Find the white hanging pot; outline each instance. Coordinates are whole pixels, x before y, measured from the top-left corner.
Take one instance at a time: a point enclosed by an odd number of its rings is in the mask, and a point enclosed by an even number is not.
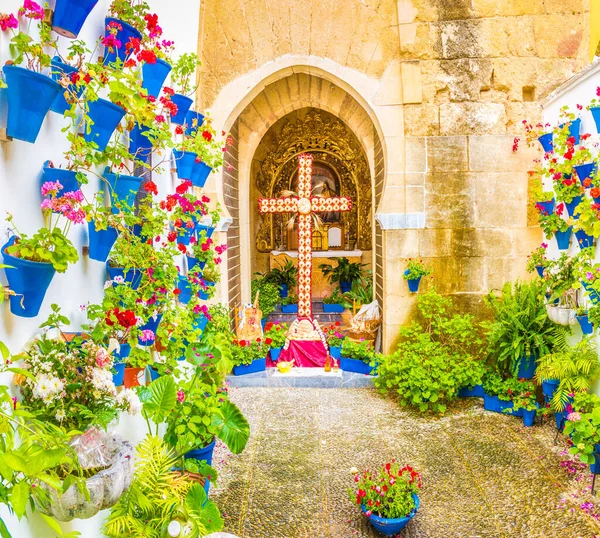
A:
[[[558,306],[547,304],[546,307],[547,312],[550,319],[557,324],[566,326],[575,325],[577,322],[575,315],[575,310],[571,308]]]

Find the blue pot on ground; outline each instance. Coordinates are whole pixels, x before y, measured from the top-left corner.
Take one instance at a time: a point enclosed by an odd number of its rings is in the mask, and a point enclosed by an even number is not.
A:
[[[7,128],[7,135],[13,138],[27,142],[35,143],[45,117],[62,88],[57,82],[42,74],[14,65],[4,65],[3,70],[7,86],[6,93],[8,105]]]
[[[132,53],[132,49],[127,50],[126,46],[130,39],[131,38],[136,38],[141,40],[142,36],[140,32],[132,26],[118,19],[107,17],[105,20],[105,37],[109,37],[111,35],[110,28],[117,28],[116,38],[121,44],[119,48],[113,47],[112,51],[106,46],[104,50],[104,63],[105,65],[116,62],[117,58],[119,58],[120,62],[124,63]]]
[[[193,102],[191,98],[181,94],[176,93],[171,96],[171,101],[178,107],[177,114],[171,116],[171,122],[177,124],[183,124],[185,121],[187,112],[188,112]]]
[[[290,304],[286,305],[282,305],[282,312],[285,313],[298,313],[298,304]]]
[[[369,364],[361,360],[344,357],[340,357],[340,368],[344,371],[367,375],[374,375],[373,368]]]
[[[99,0],[56,0],[52,22],[52,30],[60,35],[70,39],[76,38],[88,16]]]
[[[343,305],[333,303],[333,304],[328,303],[324,303],[323,305],[323,309],[324,313],[343,313],[344,309]]]
[[[577,321],[578,321],[581,328],[583,334],[587,335],[592,334],[594,330],[594,326],[593,325],[590,321],[587,314],[580,316],[576,316]]]
[[[523,357],[520,359],[517,371],[517,377],[520,379],[529,379],[533,378],[537,367],[536,360],[534,356],[530,356],[528,357]]]
[[[204,118],[203,114],[200,113],[193,110],[189,110],[186,114],[185,124],[187,125],[186,130],[186,134],[191,136],[202,126]]]
[[[146,323],[140,327],[140,331],[144,331],[148,330],[153,332],[155,336],[162,319],[162,314],[159,314],[153,317],[150,317]],[[138,344],[145,347],[152,346],[154,343],[154,339],[144,341],[140,336],[138,339]]]
[[[16,238],[14,236],[2,247],[3,263],[11,267],[5,268],[5,272],[9,287],[16,295],[11,295],[9,299],[11,313],[21,317],[34,317],[38,315],[47,290],[55,274],[55,270],[52,264],[26,260],[7,254],[6,249],[15,243]]]
[[[196,230],[197,230],[199,237],[202,231],[204,231],[205,235],[207,238],[211,238],[215,230],[215,228],[211,226],[207,226],[202,224],[197,224],[196,226]]]
[[[541,214],[545,215],[549,215],[554,212],[555,204],[555,200],[553,199],[549,201],[539,202],[536,203],[536,208]]]
[[[89,258],[97,261],[104,262],[106,261],[113,246],[118,236],[118,232],[115,228],[109,227],[105,230],[97,230],[93,220],[88,223],[89,245]]]
[[[340,289],[342,293],[346,293],[352,290],[352,282],[340,281],[339,283]]]
[[[115,362],[113,365],[114,374],[113,372],[113,383],[116,387],[124,385],[124,376],[126,364],[125,362]]]
[[[148,369],[150,376],[152,382],[158,379],[162,375],[156,369],[151,366],[148,366]]]
[[[597,131],[600,135],[600,107],[592,107],[589,109],[592,114],[592,116],[596,125]]]
[[[279,287],[279,296],[280,298],[284,298],[288,297],[289,289],[287,284],[280,284]]]
[[[262,318],[260,324],[261,322],[261,327],[264,332],[267,323],[267,319],[266,318]]]
[[[192,176],[190,179],[195,187],[203,188],[212,170],[212,168],[203,162],[195,162],[194,168],[192,172]]]
[[[150,154],[152,150],[152,143],[145,134],[151,129],[145,126],[141,126],[136,122],[133,129],[129,133],[129,151],[131,155],[141,160],[145,160]]]
[[[484,409],[491,412],[501,412],[501,407],[499,398],[496,396],[488,395],[486,392],[484,395]]]
[[[590,465],[590,472],[594,474],[600,474],[600,444],[595,444],[594,447],[594,459],[595,459],[594,463]]]
[[[532,427],[534,424],[537,411],[538,410],[527,410],[523,409],[522,411],[523,421],[525,427]]]
[[[593,236],[587,234],[582,230],[577,230],[575,233],[576,238],[580,248],[587,248],[593,246]]]
[[[597,166],[595,162],[589,163],[574,166],[574,168],[580,181],[583,187],[584,180],[587,178],[591,178],[595,174],[596,170],[596,166]]]
[[[565,412],[555,412],[555,421],[557,429],[562,432],[564,428],[568,414]]]
[[[572,231],[572,227],[569,227],[565,232],[559,231],[555,232],[555,236],[557,244],[559,250],[566,250],[569,248],[571,239]]]
[[[270,352],[270,358],[272,362],[277,362],[279,359],[279,357],[283,348],[282,347],[278,347],[276,348],[271,348],[269,354]]]
[[[175,160],[176,167],[177,173],[179,179],[191,179],[192,171],[194,167],[196,157],[196,153],[188,151],[173,150],[173,156]]]
[[[59,93],[51,106],[51,110],[56,113],[63,115],[65,111],[70,109],[71,105],[66,101],[65,94],[67,91],[78,96],[80,96],[83,90],[83,86],[79,88],[74,84],[70,84],[66,90],[62,85]],[[57,81],[65,75],[70,77],[74,73],[78,72],[78,69],[68,64],[66,64],[60,61],[60,57],[55,56],[51,62],[51,76],[53,80]]]
[[[552,133],[547,133],[540,136],[538,139],[543,148],[544,152],[548,153],[553,151],[553,133],[551,132]]]
[[[116,267],[111,267],[109,262],[107,262],[107,269],[110,279],[113,280],[117,277],[121,277],[125,283],[129,283],[131,288],[136,291],[141,282],[142,276],[142,270],[134,268],[130,268],[126,272],[124,268]]]
[[[485,394],[483,387],[481,384],[475,386],[472,388],[464,387],[459,390],[458,395],[460,397],[479,397],[484,398]]]
[[[123,203],[130,207],[134,206],[135,200],[141,184],[142,178],[137,176],[131,176],[111,173],[107,167],[103,175],[110,188],[109,190],[111,202],[114,207],[117,202]]]
[[[148,91],[148,95],[152,96],[156,98],[159,95],[163,85],[172,68],[172,66],[166,61],[157,58],[156,62],[152,64],[145,62],[142,67],[142,76],[143,78],[142,87]]]
[[[542,279],[544,275],[544,267],[540,265],[537,265],[536,268],[536,270],[538,274]]]
[[[542,392],[544,397],[547,404],[553,397],[560,383],[559,380],[550,379],[548,380],[542,380]]]
[[[415,493],[411,493],[415,506],[408,516],[401,518],[397,518],[393,519],[380,517],[373,514],[369,515],[369,521],[374,528],[381,533],[387,536],[392,536],[397,534],[407,526],[407,525],[416,514],[420,506],[420,502],[419,498]],[[362,505],[361,508],[364,514],[368,511],[366,506]]]
[[[261,358],[253,361],[247,365],[239,365],[233,367],[233,374],[237,376],[245,375],[259,372],[266,371],[266,358]]]
[[[181,292],[178,297],[179,302],[184,304],[188,304],[191,299],[192,291],[191,284],[187,277],[183,275],[179,275],[177,287],[181,290]]]
[[[581,203],[583,199],[582,196],[577,196],[570,202],[565,204],[568,211],[569,216],[574,217],[575,217],[574,212],[576,207]]]
[[[195,459],[199,461],[205,461],[208,465],[212,465],[213,455],[214,450],[216,442],[215,438],[210,444],[203,448],[196,449],[188,451],[184,456],[185,459]]]
[[[125,110],[121,107],[105,99],[100,98],[95,101],[88,101],[89,108],[88,115],[91,123],[84,126],[84,139],[88,142],[92,142],[96,143],[98,147],[98,151],[104,151],[109,142],[111,137],[125,114]]]
[[[339,360],[341,357],[341,351],[342,347],[340,346],[330,346],[329,348],[329,352],[330,356],[334,358]]]

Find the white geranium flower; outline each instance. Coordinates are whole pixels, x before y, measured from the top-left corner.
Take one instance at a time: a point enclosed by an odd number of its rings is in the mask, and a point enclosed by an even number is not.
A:
[[[58,422],[62,422],[66,416],[64,409],[59,409],[56,413],[55,417]]]

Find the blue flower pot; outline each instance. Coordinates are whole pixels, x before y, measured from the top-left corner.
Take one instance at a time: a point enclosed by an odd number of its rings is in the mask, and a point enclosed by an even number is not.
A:
[[[342,293],[345,293],[351,291],[352,287],[352,282],[348,282],[342,281],[343,282],[339,282],[340,289]]]
[[[47,290],[55,274],[55,270],[52,264],[26,260],[7,254],[6,249],[14,244],[16,238],[14,236],[2,247],[3,263],[12,267],[4,268],[10,290],[17,294],[9,296],[10,310],[14,315],[28,318],[37,316],[42,304]]]
[[[112,135],[125,114],[125,110],[121,107],[105,99],[100,98],[95,101],[88,101],[89,108],[88,113],[90,124],[86,124],[84,130],[84,139],[88,142],[92,142],[96,143],[98,147],[98,151],[104,151],[109,142]]]
[[[200,270],[204,269],[206,262],[204,261],[200,261],[196,258],[188,256],[186,256],[187,260],[188,269],[188,273],[192,271],[196,266],[198,266]]]
[[[171,116],[171,122],[177,124],[183,124],[185,121],[187,112],[188,112],[193,102],[191,98],[181,94],[176,93],[171,96],[171,100],[178,108],[177,114]]]
[[[61,195],[67,192],[73,192],[80,189],[80,185],[77,179],[77,172],[72,171],[61,168],[49,167],[50,162],[47,160],[44,164],[40,185],[46,182],[53,182],[58,181],[62,184],[63,188],[58,195]]]
[[[523,423],[525,427],[532,427],[534,424],[537,411],[535,410],[531,410],[533,411],[523,409],[522,412],[523,419]]]
[[[141,282],[142,276],[142,270],[133,268],[129,269],[125,272],[124,268],[114,267],[109,266],[111,265],[107,261],[106,268],[107,266],[107,271],[111,280],[114,280],[116,276],[121,276],[124,280],[125,283],[129,283],[131,288],[134,290],[137,290]]]
[[[24,68],[13,65],[4,65],[3,70],[8,87],[6,91],[8,106],[7,133],[10,137],[27,142],[35,143],[45,117],[62,88],[57,82],[46,76]]]
[[[280,298],[284,298],[288,297],[289,289],[287,284],[279,284],[279,296]]]
[[[600,135],[600,107],[591,107],[590,110],[591,113],[593,118],[596,125],[597,131]]]
[[[372,375],[374,374],[373,369],[369,364],[361,360],[344,357],[340,357],[340,368],[344,371],[357,373],[359,374]]]
[[[253,373],[261,372],[266,370],[266,358],[261,358],[253,361],[247,365],[239,365],[233,367],[233,374],[237,376],[245,375]]]
[[[570,123],[569,128],[569,136],[573,136],[574,140],[575,145],[579,144],[580,140],[580,129],[581,119],[579,118]],[[563,128],[565,124],[559,125],[559,130]]]
[[[115,363],[125,363],[131,352],[131,345],[127,343],[122,343],[118,352],[114,350],[113,354],[115,358]]]
[[[266,318],[262,318],[261,321],[260,320],[262,330],[264,331],[267,323],[267,319]]]
[[[341,346],[330,346],[329,349],[330,356],[339,360],[341,357]]]
[[[203,162],[195,162],[194,168],[192,172],[192,176],[190,179],[195,187],[203,188],[212,170],[212,168]]]
[[[577,230],[575,233],[576,238],[580,248],[587,248],[593,246],[593,240],[594,240],[593,236],[587,234],[582,230]]]
[[[136,122],[133,129],[129,133],[129,151],[131,155],[141,160],[145,160],[149,156],[152,151],[152,143],[146,135],[146,134],[150,129],[145,126],[141,126]]]
[[[282,347],[278,347],[276,348],[271,348],[269,354],[270,352],[270,358],[272,362],[277,362],[283,348]]]
[[[214,287],[215,283],[207,281],[205,281],[206,286],[207,284],[207,289],[205,290],[200,290],[198,294],[198,297],[202,300],[206,301],[210,299],[210,292],[211,292],[210,288]]]
[[[196,154],[192,152],[187,151],[183,152],[178,150],[173,150],[173,154],[175,161],[177,173],[179,179],[190,179],[192,174],[193,169],[195,164]]]
[[[482,398],[486,395],[482,385],[480,384],[473,387],[474,388],[469,388],[465,387],[460,389],[458,393],[458,397],[478,397]]]
[[[565,412],[556,412],[554,413],[555,417],[555,421],[557,429],[562,432],[564,428],[568,414]]]
[[[536,270],[538,274],[542,279],[544,275],[544,267],[540,265],[537,265],[536,268]]]
[[[418,292],[419,287],[421,279],[421,277],[420,277],[416,279],[409,279],[406,281],[408,285],[409,291],[410,293],[414,293]]]
[[[115,362],[113,365],[114,374],[113,372],[113,382],[115,386],[122,386],[124,383],[124,376],[126,364],[125,362]]]
[[[491,396],[484,392],[484,409],[491,412],[500,412],[501,410],[500,400],[499,400],[498,396]]]
[[[589,284],[584,281],[581,281],[584,289],[585,289],[588,297],[592,303],[593,304],[597,304],[600,300],[600,294]]]
[[[520,379],[530,379],[534,377],[535,371],[537,367],[537,364],[534,356],[527,357],[522,357],[519,363],[517,371],[517,377]]]
[[[209,320],[208,319],[202,312],[201,314],[199,314],[196,321],[193,326],[194,326],[194,328],[199,330],[203,332],[205,330]]]
[[[150,317],[146,323],[139,328],[140,331],[148,330],[152,331],[155,335],[162,319],[163,314],[158,314],[156,318]],[[154,345],[154,340],[148,341],[143,341],[140,336],[138,339],[138,343],[140,346],[147,347]]]
[[[553,133],[551,132],[552,133],[547,133],[540,136],[538,139],[543,148],[544,152],[549,153],[553,151]]]
[[[576,207],[581,203],[583,199],[582,196],[575,196],[571,202],[565,204],[568,211],[569,216],[576,218],[575,217],[574,212]]]
[[[542,392],[546,402],[549,402],[553,397],[561,381],[552,379],[550,380],[542,380]]]
[[[152,382],[158,379],[162,375],[156,369],[151,366],[148,366],[148,369],[150,376]]]
[[[197,224],[196,227],[197,233],[198,231],[198,237],[204,230],[205,235],[207,238],[211,238],[215,230],[215,228],[211,226],[207,226],[202,224]]]
[[[592,334],[594,329],[593,325],[589,320],[588,316],[587,315],[584,315],[580,316],[575,316],[581,328],[583,334]]]
[[[129,207],[133,207],[135,202],[136,197],[140,187],[142,179],[141,177],[118,174],[111,173],[107,167],[103,175],[109,186],[110,198],[114,207],[117,202],[124,204]]]
[[[536,203],[536,207],[541,214],[545,215],[549,215],[554,212],[555,204],[555,200],[553,199],[549,201],[539,202]]]
[[[591,163],[588,163],[580,165],[574,166],[574,168],[580,181],[583,187],[584,180],[587,178],[591,178],[596,172],[596,166],[597,166],[595,162]]]
[[[51,107],[51,111],[62,115],[71,108],[65,97],[66,91],[80,96],[83,90],[83,86],[78,88],[75,84],[70,84],[67,89],[62,87]],[[51,76],[53,80],[58,81],[64,75],[70,76],[74,73],[78,72],[78,69],[68,64],[66,64],[60,61],[60,57],[54,57],[51,62]]]
[[[185,459],[195,459],[201,461],[205,461],[208,465],[212,465],[213,456],[216,440],[215,438],[210,444],[203,448],[191,450],[187,452],[184,456]]]
[[[172,66],[167,62],[161,59],[157,59],[155,64],[144,63],[142,67],[142,76],[143,78],[142,87],[147,90],[149,95],[156,98],[159,95],[163,85],[172,68]]]
[[[282,312],[285,313],[298,313],[298,304],[290,304],[286,305],[282,305]]]
[[[371,524],[375,529],[386,536],[392,536],[397,534],[407,526],[407,525],[416,514],[420,506],[420,502],[419,498],[415,493],[411,493],[415,506],[408,516],[401,518],[397,518],[393,519],[385,518],[372,514],[368,516]],[[369,510],[365,505],[361,505],[362,512],[365,513]]]
[[[600,444],[595,444],[594,447],[594,456],[595,460],[593,464],[590,464],[590,472],[593,474],[600,474]]]
[[[193,229],[187,229],[187,228],[183,230],[183,234],[178,234],[177,239],[177,243],[179,243],[188,246],[190,243],[191,239],[194,234],[195,233]]]
[[[344,309],[343,305],[337,304],[332,304],[324,303],[323,305],[323,309],[324,313],[343,313]]]
[[[110,51],[106,46],[104,52],[104,63],[105,65],[116,62],[117,58],[123,63],[127,60],[133,50],[127,51],[126,45],[131,38],[141,39],[142,37],[141,33],[132,26],[118,19],[107,17],[105,20],[105,36],[108,36],[110,33],[107,27],[112,23],[116,23],[120,25],[121,29],[117,31],[116,38],[121,42],[121,46]]]
[[[99,0],[56,0],[52,23],[52,30],[59,34],[72,40],[77,37],[82,27],[88,16]]]
[[[555,236],[557,244],[559,250],[567,250],[570,246],[572,231],[572,227],[569,227],[567,231],[563,232],[559,231],[555,232]]]
[[[89,245],[89,258],[97,261],[104,262],[106,261],[113,246],[118,236],[117,229],[108,226],[106,230],[96,230],[95,223],[93,220],[88,223]]]
[[[177,286],[181,291],[178,298],[179,302],[184,304],[188,304],[191,299],[192,294],[192,290],[190,281],[188,280],[187,276],[179,275]]]
[[[194,133],[202,126],[204,118],[203,114],[200,113],[193,110],[189,110],[186,114],[186,120],[185,118],[186,128],[186,134],[191,135]]]

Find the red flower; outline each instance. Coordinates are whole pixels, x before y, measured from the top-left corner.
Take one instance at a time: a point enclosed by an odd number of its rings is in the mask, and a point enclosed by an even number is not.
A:
[[[274,324],[272,323],[274,322],[268,322],[265,327],[265,330],[268,331],[272,328]]]
[[[183,132],[183,127],[181,125],[177,125],[175,129],[175,133],[179,135],[182,135],[184,131]]]
[[[175,227],[179,228],[183,226],[183,222],[180,218],[176,219],[174,223]]]
[[[184,180],[180,185],[176,187],[176,192],[181,195],[186,193],[192,184],[190,180]]]
[[[80,80],[80,76],[79,72],[75,72],[71,74],[70,79],[73,84],[78,84],[76,83]]]
[[[173,89],[165,86],[164,88],[163,86],[163,93],[164,93],[171,96],[175,93]]]
[[[600,188],[596,187],[593,187],[590,191],[590,195],[594,198],[596,198],[600,197]]]
[[[187,248],[186,245],[183,244],[179,242],[177,246],[179,251],[183,254],[185,254],[187,252]]]
[[[138,54],[138,59],[143,61],[149,64],[156,64],[156,59],[157,61],[156,55],[153,51],[147,50],[143,50]]]
[[[169,232],[167,237],[168,241],[173,242],[177,239],[177,233],[173,231],[171,232]]]
[[[151,179],[144,184],[144,190],[151,193],[155,195],[158,195],[158,191],[157,186]]]
[[[181,292],[182,291],[178,288],[175,288],[173,291],[173,292],[175,295],[179,295]]]
[[[91,77],[88,72],[86,74],[83,79],[86,84],[89,84],[91,81]]]
[[[211,141],[213,136],[210,132],[205,130],[205,131],[202,132],[202,137],[208,142],[210,142]]]
[[[202,202],[204,203],[208,203],[210,202],[210,198],[205,195],[203,195],[201,199]]]
[[[273,341],[272,340],[272,339],[267,337],[265,340],[265,344],[267,345],[271,345]]]
[[[335,324],[337,326],[341,326],[341,323],[338,321],[336,321]]]
[[[245,347],[247,344],[248,343],[244,340],[240,340],[242,341],[239,341],[239,346],[241,347]]]

